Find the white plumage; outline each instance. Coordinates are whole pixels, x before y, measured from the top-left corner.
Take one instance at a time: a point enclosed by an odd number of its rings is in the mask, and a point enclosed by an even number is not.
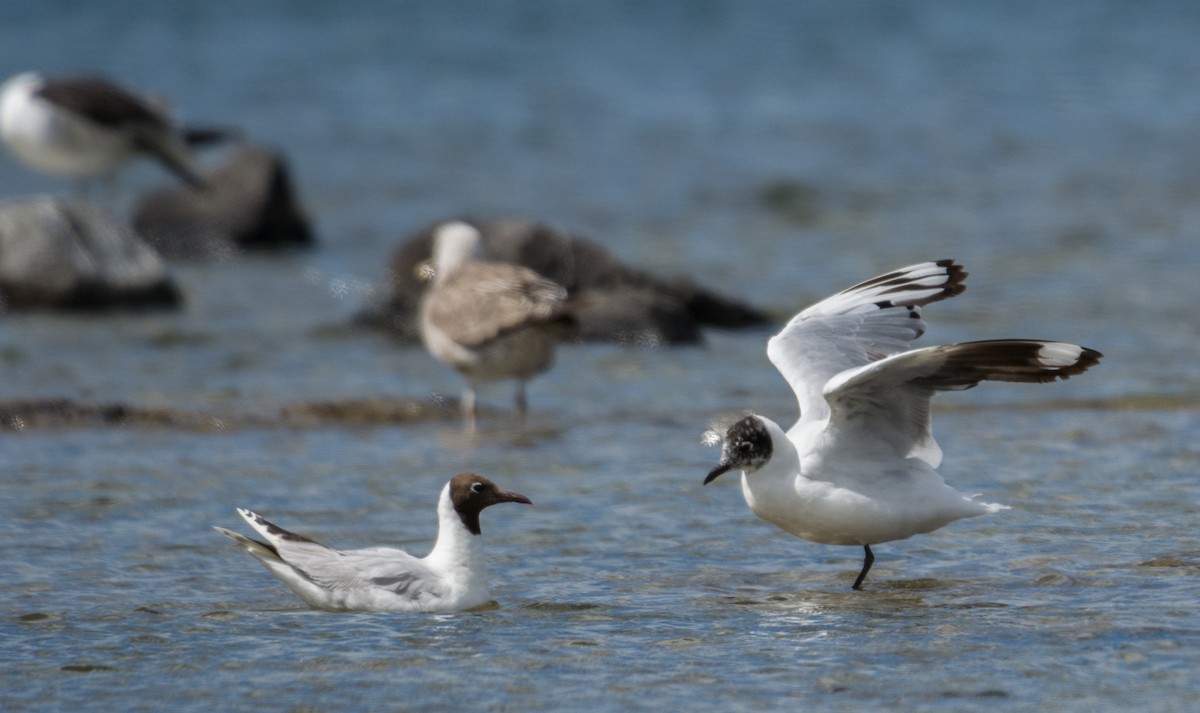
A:
[[[153,157],[191,186],[203,188],[203,182],[194,167],[188,143],[202,143],[223,138],[223,132],[214,130],[188,130],[174,122],[162,108],[102,78],[86,76],[48,78],[32,71],[9,78],[0,89],[0,136],[17,157],[37,171],[79,179],[112,175],[127,161],[138,155]]]
[[[747,503],[759,517],[798,537],[825,544],[863,546],[866,558],[853,588],[859,589],[874,559],[870,546],[935,530],[957,519],[994,512],[1006,506],[980,502],[948,486],[936,471],[943,455],[930,430],[931,398],[939,391],[968,389],[983,381],[1048,382],[1078,374],[1098,363],[1101,353],[1077,345],[1039,340],[1005,339],[912,349],[910,344],[925,332],[920,307],[962,293],[967,272],[950,260],[917,264],[861,283],[800,312],[768,344],[767,355],[794,390],[800,410],[800,420],[787,432],[769,418],[751,414],[731,426],[724,435],[721,461],[705,479],[706,484],[728,470],[742,469],[742,490]]]
[[[442,490],[438,504],[438,536],[432,551],[422,559],[396,548],[380,547],[338,551],[279,527],[253,512],[239,507],[237,511],[265,541],[258,541],[218,526],[213,528],[239,543],[312,608],[335,611],[390,611],[413,612],[455,611],[474,608],[490,602],[486,565],[480,539],[479,512],[488,506],[504,502],[531,503],[527,497],[502,490],[485,477],[472,473],[462,473],[451,479]]]

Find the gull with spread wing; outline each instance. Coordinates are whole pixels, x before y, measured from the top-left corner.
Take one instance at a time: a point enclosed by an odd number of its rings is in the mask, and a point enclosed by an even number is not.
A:
[[[875,558],[870,546],[936,530],[958,519],[996,512],[1007,506],[981,502],[950,487],[936,471],[943,455],[931,432],[931,398],[938,392],[970,389],[982,381],[1046,383],[1076,375],[1097,364],[1102,354],[1092,349],[1062,342],[1025,339],[989,340],[913,349],[910,344],[926,331],[920,307],[961,294],[967,273],[951,259],[914,265],[865,281],[803,310],[768,342],[767,355],[795,392],[801,415],[788,432],[763,415],[746,416],[712,439],[722,441],[721,461],[704,480],[705,485],[727,471],[741,470],[743,495],[754,514],[793,535],[822,544],[861,546],[865,561],[852,587],[859,590]]]

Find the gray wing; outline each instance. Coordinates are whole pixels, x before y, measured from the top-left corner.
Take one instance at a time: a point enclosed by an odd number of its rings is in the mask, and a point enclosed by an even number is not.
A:
[[[449,595],[449,588],[443,579],[435,574],[418,558],[398,549],[380,547],[339,552],[341,566],[347,571],[325,571],[326,576],[315,580],[330,588],[368,586],[390,591],[398,595],[415,599],[442,598]]]
[[[85,76],[49,78],[36,94],[67,111],[80,115],[95,123],[116,131],[124,132],[134,147],[155,157],[182,180],[195,188],[204,188],[205,184],[192,165],[192,159],[184,144],[184,133],[173,124],[166,113],[149,102],[102,78]]]
[[[836,294],[802,311],[768,342],[767,355],[795,392],[800,412],[800,420],[792,432],[803,424],[824,420],[830,412],[824,394],[827,382],[840,373],[907,350],[926,331],[919,307],[960,294],[965,288],[963,283],[968,273],[951,259],[913,265],[868,280]]]
[[[444,596],[448,593],[445,583],[423,563],[421,559],[395,548],[377,547],[345,551],[333,549],[280,527],[251,511],[239,508],[238,512],[267,542],[250,541],[267,548],[278,559],[318,586],[330,590],[344,590],[380,588],[403,596],[415,598]],[[251,549],[251,553],[262,558],[261,554]]]
[[[86,117],[93,122],[112,128],[119,128],[140,125],[150,125],[164,130],[169,123],[162,112],[139,97],[108,81],[97,77],[78,76],[49,79],[37,93],[42,98],[66,110]]]
[[[470,347],[476,347],[510,331],[535,324],[552,322],[560,318],[567,296],[565,288],[524,267],[505,263],[471,262],[459,268],[443,282],[432,287],[426,297],[425,316],[434,325],[457,343]]]
[[[897,354],[838,375],[829,382],[824,393],[831,411],[827,432],[849,437],[855,448],[868,453],[882,448],[904,458],[934,446],[929,419],[931,400],[937,391],[970,389],[984,380],[1029,383],[1045,383],[1079,374],[1097,364],[1102,355],[1095,350],[1068,343],[1033,340],[990,340],[932,347]]]

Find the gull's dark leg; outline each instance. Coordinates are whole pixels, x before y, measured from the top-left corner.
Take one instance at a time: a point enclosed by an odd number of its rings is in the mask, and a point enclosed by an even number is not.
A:
[[[859,574],[852,587],[855,590],[862,590],[862,584],[874,561],[874,555],[869,545],[864,545],[865,555],[863,566]]]
[[[518,380],[516,385],[515,400],[515,404],[519,415],[522,419],[526,416],[528,409],[525,384],[524,380]]]

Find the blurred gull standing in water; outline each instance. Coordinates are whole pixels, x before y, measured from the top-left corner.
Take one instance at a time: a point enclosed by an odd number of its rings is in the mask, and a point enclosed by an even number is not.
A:
[[[198,174],[189,148],[229,138],[233,132],[226,129],[185,127],[174,122],[162,107],[100,77],[88,76],[45,77],[35,72],[26,72],[10,78],[0,88],[0,136],[17,157],[32,168],[50,174],[67,176],[77,180],[79,188],[89,178],[103,177],[113,182],[119,167],[136,156],[152,156],[192,188],[202,189],[205,183]]]
[[[1068,343],[1021,339],[1004,339],[911,349],[911,343],[926,331],[919,308],[962,293],[967,273],[950,259],[913,265],[858,284],[799,313],[768,344],[767,355],[795,391],[801,417],[788,432],[766,417],[751,414],[731,425],[723,435],[709,432],[708,438],[723,443],[720,461],[704,480],[705,485],[730,470],[741,470],[743,495],[754,514],[793,535],[822,544],[862,546],[866,557],[852,588],[859,590],[875,558],[870,546],[933,531],[953,521],[1002,510],[1007,506],[983,503],[950,487],[936,471],[943,455],[931,433],[931,398],[938,392],[970,389],[984,380],[1043,383],[1078,375],[1099,362],[1100,352]]]
[[[454,221],[439,226],[434,236],[431,265],[432,283],[423,295],[419,310],[419,323],[423,342],[432,356],[458,371],[466,380],[462,398],[463,415],[469,428],[474,428],[476,413],[476,390],[483,382],[516,379],[515,407],[522,416],[528,411],[524,382],[551,367],[556,344],[570,333],[575,323],[567,310],[567,292],[563,287],[523,266],[479,260],[483,238],[478,229],[464,222]]]
[[[500,489],[490,480],[475,473],[462,473],[452,478],[442,490],[438,503],[438,535],[432,551],[422,559],[396,548],[379,547],[351,550],[335,550],[277,526],[253,512],[239,507],[238,512],[265,541],[256,540],[214,525],[215,530],[235,540],[311,607],[331,611],[389,611],[412,612],[456,611],[478,607],[491,601],[478,519],[482,510],[494,504],[509,502],[532,504],[525,496]]]

